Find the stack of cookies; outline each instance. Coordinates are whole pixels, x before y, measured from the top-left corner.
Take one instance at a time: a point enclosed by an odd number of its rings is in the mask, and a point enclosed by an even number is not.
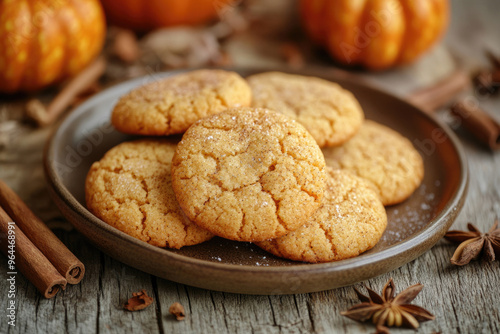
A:
[[[86,200],[88,209],[105,222],[134,237],[159,247],[179,248],[204,242],[214,236],[253,243],[276,256],[298,261],[313,262],[327,262],[353,257],[373,247],[380,239],[387,225],[387,218],[384,206],[398,203],[407,199],[421,183],[423,176],[423,160],[407,139],[387,127],[364,119],[362,109],[353,95],[336,84],[322,79],[274,72],[258,74],[244,79],[235,73],[219,70],[198,70],[156,81],[133,90],[118,101],[112,113],[112,124],[121,132],[155,137],[123,143],[113,148],[99,161],[93,164],[86,179]]]

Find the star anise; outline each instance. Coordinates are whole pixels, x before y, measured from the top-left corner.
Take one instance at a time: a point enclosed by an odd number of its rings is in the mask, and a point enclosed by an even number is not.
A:
[[[454,243],[460,243],[453,255],[451,259],[451,263],[457,265],[463,265],[467,264],[472,260],[478,258],[481,254],[489,261],[494,261],[496,257],[500,257],[500,229],[498,229],[498,221],[497,219],[488,233],[481,233],[477,227],[469,222],[467,225],[469,232],[455,230],[446,232],[445,239]]]
[[[419,327],[419,322],[429,321],[435,318],[431,313],[421,307],[409,304],[418,294],[423,288],[423,284],[416,284],[409,287],[394,297],[395,287],[392,277],[385,285],[382,291],[382,296],[381,296],[366,286],[369,296],[362,295],[355,287],[354,289],[358,297],[362,303],[358,304],[340,314],[357,321],[364,322],[371,320],[377,327],[377,333],[388,333],[388,329],[384,326],[393,327],[406,327],[415,329]]]

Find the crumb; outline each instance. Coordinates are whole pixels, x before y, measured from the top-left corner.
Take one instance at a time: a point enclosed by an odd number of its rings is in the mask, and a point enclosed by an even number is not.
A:
[[[176,302],[172,304],[169,309],[169,313],[170,313],[175,316],[176,320],[180,321],[185,319],[186,316],[184,308],[180,303]]]
[[[141,310],[145,308],[150,305],[153,301],[153,298],[148,296],[145,290],[143,288],[140,292],[136,292],[132,293],[133,297],[128,300],[124,305],[124,309],[128,310],[129,311],[136,311]]]

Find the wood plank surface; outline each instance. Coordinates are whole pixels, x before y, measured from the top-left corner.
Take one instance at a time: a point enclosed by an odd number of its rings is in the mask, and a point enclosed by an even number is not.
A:
[[[0,333],[254,333],[374,333],[375,327],[358,323],[341,316],[340,312],[359,302],[351,286],[315,293],[280,296],[251,296],[210,291],[183,285],[155,277],[120,263],[101,253],[71,227],[47,196],[41,162],[43,146],[50,129],[34,130],[26,125],[16,134],[15,145],[8,149],[0,148],[0,178],[6,181],[55,232],[86,266],[86,275],[82,283],[68,288],[51,300],[43,299],[33,286],[21,275],[17,275],[16,287],[17,319],[15,328],[8,325],[6,316],[8,283],[5,257],[1,257],[0,284]],[[422,324],[419,333],[500,333],[500,262],[475,261],[464,267],[453,266],[449,262],[455,247],[441,240],[437,245],[417,259],[392,272],[363,282],[378,292],[390,277],[394,278],[398,291],[418,281],[426,286],[413,302],[435,313],[436,320]],[[402,96],[419,86],[429,84],[450,72],[457,60],[471,70],[486,63],[483,53],[485,46],[500,54],[500,3],[494,0],[468,1],[453,1],[453,18],[445,42],[433,50],[417,63],[406,68],[382,73],[364,75],[367,79],[384,88]],[[493,153],[481,147],[466,132],[456,129],[467,154],[470,170],[469,192],[464,208],[453,226],[454,229],[465,229],[469,220],[485,232],[500,214],[500,152]],[[134,292],[145,288],[155,303],[141,312],[124,312],[122,305]],[[169,305],[179,301],[185,308],[188,315],[185,321],[176,321],[168,312]],[[482,106],[496,118],[500,120],[500,97],[482,102]],[[18,107],[13,101],[1,101],[0,111],[15,114]],[[391,333],[406,333],[410,331],[391,329]],[[441,112],[440,117],[446,121],[446,112]],[[325,64],[325,60],[317,60],[316,64]]]

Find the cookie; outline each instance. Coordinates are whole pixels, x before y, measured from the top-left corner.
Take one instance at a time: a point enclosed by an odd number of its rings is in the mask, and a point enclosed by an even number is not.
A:
[[[281,114],[265,109],[235,108],[201,120],[189,128],[178,145],[172,164],[172,184],[179,203],[185,213],[193,222],[219,236],[238,241],[260,241],[281,236],[301,226],[313,213],[319,207],[325,186],[325,161],[320,149],[309,133],[297,122]]]
[[[375,187],[384,205],[390,205],[400,203],[409,197],[419,186],[423,180],[424,172],[423,159],[409,140],[397,132],[373,121],[366,120],[357,135],[341,147],[322,149],[328,166],[349,171],[371,182]]]
[[[247,80],[252,90],[253,99],[252,106],[272,109],[284,114],[298,121],[310,132],[320,147],[338,146],[350,139],[359,130],[364,118],[363,111],[353,94],[335,83],[318,78],[287,74],[278,72],[269,72],[249,76]]]
[[[146,135],[165,135],[184,133],[189,126],[199,119],[222,111],[228,108],[242,106],[249,106],[251,102],[251,91],[246,81],[236,73],[220,70],[197,70],[157,80],[133,90],[121,98],[113,109],[111,121],[115,128],[123,133]]]
[[[85,187],[87,208],[95,215],[110,225],[133,237],[159,247],[180,248],[184,246],[197,244],[210,239],[213,235],[189,221],[184,215],[175,198],[171,184],[171,163],[176,147],[176,143],[165,140],[154,140],[146,139],[121,144],[108,151],[102,159],[92,165],[86,179]]]
[[[306,224],[295,231],[277,239],[255,243],[261,248],[277,256],[297,261],[301,261],[314,263],[336,261],[354,257],[372,248],[380,239],[387,225],[387,216],[383,205],[377,195],[366,181],[347,172],[332,169],[327,166],[327,175],[326,188],[321,206]]]

